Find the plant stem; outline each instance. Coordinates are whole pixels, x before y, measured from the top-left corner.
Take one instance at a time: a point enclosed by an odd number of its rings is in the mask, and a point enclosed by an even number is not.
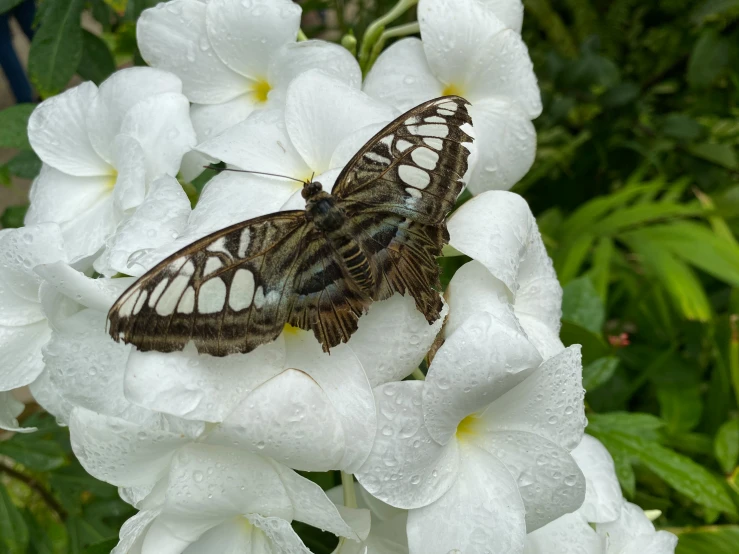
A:
[[[374,45],[380,37],[385,29],[385,27],[400,17],[409,9],[417,4],[418,0],[399,0],[397,4],[385,15],[377,19],[368,26],[364,34],[359,54],[359,61],[362,71],[366,73],[369,59]]]
[[[348,473],[341,471],[341,475],[343,494],[344,506],[351,508],[357,508],[357,501],[356,492],[354,484],[353,474]]]
[[[413,371],[412,376],[417,380],[425,380],[425,376],[421,369],[417,368]]]
[[[65,509],[41,483],[34,478],[18,471],[10,467],[3,463],[0,463],[0,473],[4,473],[12,478],[22,482],[41,497],[44,501],[57,515],[60,520],[65,521],[68,515]]]
[[[365,72],[369,72],[382,51],[387,40],[393,38],[402,37],[421,32],[419,22],[410,23],[393,27],[382,32],[382,33],[373,47],[369,58]]]
[[[301,29],[303,28],[299,28],[297,35],[297,41],[299,42],[308,40],[308,38],[304,31]]]

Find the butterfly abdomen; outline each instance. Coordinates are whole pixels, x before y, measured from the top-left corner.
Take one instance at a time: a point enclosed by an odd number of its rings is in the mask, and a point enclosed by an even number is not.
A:
[[[335,233],[328,237],[332,242],[342,261],[347,275],[359,290],[372,298],[375,288],[375,281],[370,262],[366,255],[360,246],[350,235]]]

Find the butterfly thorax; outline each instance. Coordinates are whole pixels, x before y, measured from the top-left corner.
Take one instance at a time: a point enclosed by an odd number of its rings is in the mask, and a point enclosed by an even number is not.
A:
[[[307,218],[312,221],[317,229],[323,232],[326,237],[331,243],[334,251],[338,253],[342,263],[344,271],[357,290],[372,298],[375,292],[375,280],[369,260],[362,248],[356,241],[345,223],[347,218],[343,209],[338,205],[335,197],[328,193],[322,191],[322,186],[316,182],[309,182],[304,185],[302,195],[306,200],[306,210]]]

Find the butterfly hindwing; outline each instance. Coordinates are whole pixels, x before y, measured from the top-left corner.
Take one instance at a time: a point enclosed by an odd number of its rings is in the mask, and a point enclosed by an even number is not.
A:
[[[423,224],[437,225],[443,221],[452,208],[463,187],[462,178],[467,170],[467,160],[472,140],[471,123],[466,100],[454,95],[426,102],[414,108],[378,132],[351,160],[339,176],[332,194],[341,200],[343,209],[350,215],[374,212],[393,213]]]

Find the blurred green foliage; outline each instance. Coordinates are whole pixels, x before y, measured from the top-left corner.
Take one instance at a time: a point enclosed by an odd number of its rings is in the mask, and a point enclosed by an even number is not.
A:
[[[544,113],[536,122],[539,147],[532,171],[514,187],[532,206],[564,290],[562,340],[582,344],[589,432],[603,442],[613,455],[625,496],[643,507],[664,512],[656,524],[680,535],[678,554],[735,554],[739,532],[739,292],[739,170],[739,0],[526,0],[523,35],[535,65],[544,101]],[[40,432],[0,441],[0,553],[107,553],[115,543],[118,527],[133,511],[117,498],[115,489],[87,476],[71,455],[67,434],[47,417],[33,415],[23,423],[41,427]],[[143,63],[136,47],[135,22],[139,14],[157,0],[41,0],[29,65],[30,77],[43,97],[61,92],[75,74],[98,83],[123,64]],[[356,48],[370,24],[396,4],[394,0],[303,0],[304,30],[309,37],[322,36]],[[9,185],[11,176],[31,178],[41,165],[28,143],[24,128],[33,105],[20,105],[0,112],[0,147],[18,148],[19,154],[0,168],[0,184]],[[330,552],[334,544],[312,528],[296,527],[315,553]],[[21,226],[26,206],[11,206],[0,219],[3,227]],[[80,28],[81,10],[87,9],[103,30],[99,37]],[[185,187],[194,203],[211,171]],[[326,489],[338,482],[334,474],[309,475]],[[444,260],[446,279],[457,268],[458,257]],[[416,19],[411,9],[392,25],[410,24]],[[0,0],[0,12],[12,7],[17,0]]]

